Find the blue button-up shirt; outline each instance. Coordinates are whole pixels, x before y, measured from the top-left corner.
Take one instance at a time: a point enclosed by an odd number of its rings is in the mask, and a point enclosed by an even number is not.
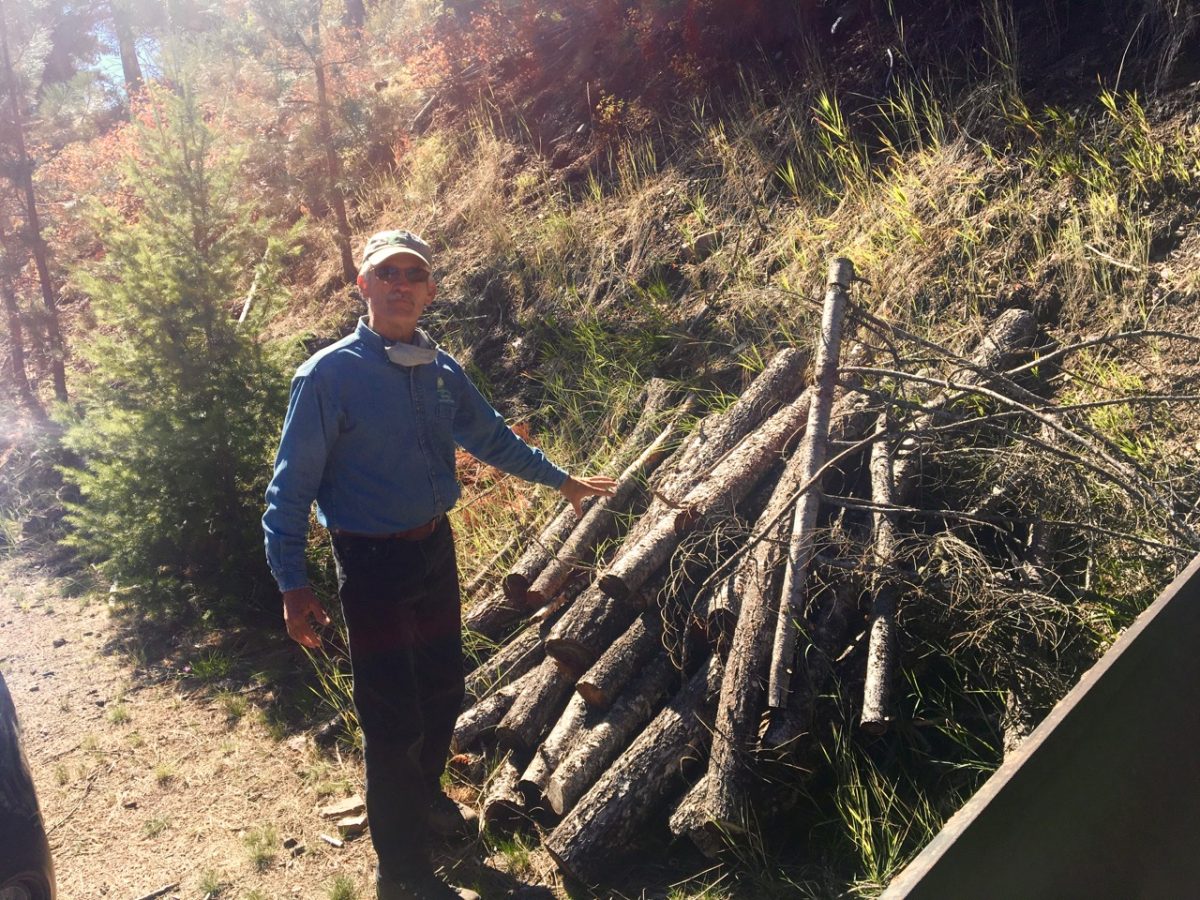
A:
[[[361,320],[355,332],[311,357],[296,371],[263,521],[268,562],[282,592],[308,585],[305,554],[310,507],[316,499],[318,519],[325,527],[365,534],[386,534],[412,529],[453,508],[460,495],[454,458],[456,444],[485,462],[525,480],[558,488],[568,474],[514,434],[471,382],[457,361],[439,348],[433,363],[408,367],[390,362],[383,338]]]

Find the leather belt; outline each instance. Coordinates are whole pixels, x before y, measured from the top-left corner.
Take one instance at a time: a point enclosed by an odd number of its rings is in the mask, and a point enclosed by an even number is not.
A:
[[[371,534],[355,532],[339,529],[335,530],[336,535],[379,540],[419,541],[426,539],[434,533],[445,516],[440,513],[428,522],[410,529],[398,532],[379,534]]]

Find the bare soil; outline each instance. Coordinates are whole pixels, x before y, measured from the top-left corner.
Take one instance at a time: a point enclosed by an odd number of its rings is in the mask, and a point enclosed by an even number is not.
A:
[[[360,899],[373,897],[374,854],[366,835],[336,848],[321,839],[338,831],[317,813],[327,803],[361,792],[361,763],[355,755],[316,747],[308,733],[282,725],[275,712],[285,691],[306,691],[303,656],[287,646],[249,664],[296,666],[293,682],[231,677],[204,680],[184,660],[220,659],[222,654],[187,643],[187,637],[148,633],[102,600],[63,597],[61,583],[10,559],[0,564],[0,668],[14,697],[54,856],[61,899],[138,898],[174,884],[164,898],[329,898],[337,879],[351,880]],[[483,842],[449,850],[440,860],[457,882],[473,884],[489,897],[552,895],[549,890],[531,886],[533,871],[515,879],[490,863]]]

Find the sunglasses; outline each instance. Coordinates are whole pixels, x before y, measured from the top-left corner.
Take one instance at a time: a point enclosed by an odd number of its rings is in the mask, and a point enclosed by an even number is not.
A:
[[[421,267],[401,267],[389,264],[385,264],[374,267],[373,274],[380,280],[389,284],[395,283],[402,280],[411,283],[418,283],[428,281],[431,274],[429,270]]]

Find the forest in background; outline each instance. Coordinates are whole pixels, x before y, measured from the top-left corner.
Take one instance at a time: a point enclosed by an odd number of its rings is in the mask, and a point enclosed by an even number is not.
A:
[[[900,727],[875,742],[832,725],[816,749],[830,760],[797,820],[816,848],[799,861],[755,836],[730,841],[734,868],[815,891],[879,888],[1196,550],[1196,322],[1200,271],[1197,4],[1181,1],[1046,2],[848,3],[602,2],[241,3],[3,2],[0,286],[6,313],[0,532],[6,551],[51,558],[85,590],[109,594],[137,616],[179,618],[196,628],[273,627],[277,598],[262,559],[258,519],[292,367],[349,328],[362,308],[351,284],[360,243],[378,227],[409,226],[434,241],[442,296],[430,325],[509,417],[528,421],[536,440],[569,465],[595,470],[612,454],[651,375],[688,384],[709,413],[727,407],[780,347],[814,347],[817,296],[829,255],[847,254],[870,282],[855,293],[865,312],[963,355],[1003,309],[1035,313],[1049,353],[1108,335],[1045,374],[1072,429],[1091,436],[1141,480],[1132,493],[1039,453],[973,437],[947,448],[916,503],[1052,524],[1050,577],[1017,593],[988,579],[1031,563],[1013,539],[981,543],[950,526],[926,529],[910,565],[937,583],[900,618],[909,651]],[[536,528],[550,504],[464,458],[464,576],[503,567],[509,534]],[[334,707],[345,670],[335,653],[315,666]],[[932,353],[891,366],[932,378],[944,361]],[[313,535],[312,562],[330,591],[330,566],[321,536]],[[874,390],[901,395],[896,375],[874,374]]]

